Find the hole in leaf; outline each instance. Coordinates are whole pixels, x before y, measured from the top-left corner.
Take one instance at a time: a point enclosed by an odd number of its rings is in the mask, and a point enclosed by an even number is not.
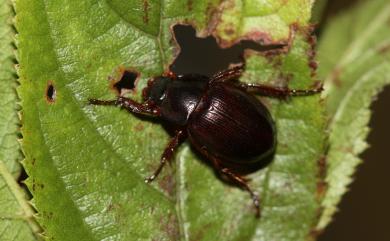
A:
[[[129,92],[134,91],[136,84],[136,82],[139,76],[139,73],[134,71],[126,70],[120,70],[121,74],[119,80],[113,80],[113,84],[112,86],[115,92],[116,92],[120,95],[122,95]]]
[[[236,64],[243,63],[244,59],[244,51],[247,49],[262,52],[270,50],[282,49],[285,45],[271,45],[263,46],[253,41],[244,40],[228,48],[223,49],[219,47],[215,38],[211,36],[204,38],[196,37],[196,31],[192,26],[186,25],[175,25],[173,29],[177,43],[180,47],[180,53],[171,66],[171,70],[177,74],[182,74],[195,73],[210,76],[217,72],[228,68],[230,64]]]
[[[54,103],[56,100],[56,90],[52,82],[50,80],[47,85],[46,92],[46,100],[50,103]]]

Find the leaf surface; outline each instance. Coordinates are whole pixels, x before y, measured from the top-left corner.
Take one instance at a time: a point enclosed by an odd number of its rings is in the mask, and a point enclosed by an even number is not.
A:
[[[321,62],[319,71],[325,82],[327,101],[327,110],[331,119],[329,125],[330,135],[329,139],[330,145],[327,160],[328,164],[327,179],[328,187],[323,202],[324,212],[316,229],[321,230],[329,223],[343,194],[347,191],[347,186],[351,183],[356,167],[362,160],[358,157],[368,146],[365,140],[369,131],[368,124],[371,113],[369,107],[374,98],[383,87],[390,83],[390,3],[385,0],[377,1],[365,1],[348,11],[333,19],[328,25],[319,45],[319,58]]]
[[[200,36],[213,34],[225,46],[233,44],[241,39],[249,39],[269,43],[289,43],[278,55],[247,52],[247,70],[241,80],[252,82],[259,81],[284,86],[288,78],[290,87],[307,89],[313,85],[312,48],[308,26],[312,1],[303,0],[231,1],[170,1],[26,0],[18,0],[16,4],[19,44],[21,87],[19,91],[22,98],[23,112],[23,148],[26,154],[25,167],[30,177],[27,183],[34,196],[34,201],[47,237],[56,240],[116,240],[211,240],[223,240],[304,240],[315,222],[320,199],[317,190],[319,168],[318,163],[324,151],[324,112],[319,95],[283,101],[263,99],[273,114],[278,130],[278,148],[272,164],[251,175],[251,186],[261,194],[263,214],[261,219],[255,219],[252,203],[247,193],[218,179],[212,169],[193,152],[188,143],[183,144],[177,153],[173,168],[164,168],[162,175],[151,185],[144,184],[144,178],[154,171],[169,137],[159,124],[138,118],[118,108],[87,106],[87,98],[112,99],[116,97],[109,87],[108,77],[117,75],[117,67],[131,68],[140,72],[136,93],[129,95],[140,101],[140,93],[150,77],[160,75],[167,70],[178,52],[170,28],[176,23],[192,24]],[[225,28],[230,25],[240,31],[230,34]],[[48,87],[55,90],[55,96],[47,92]],[[264,22],[260,29],[256,27],[259,21]],[[52,100],[47,99],[48,93]]]
[[[11,26],[12,12],[12,8],[8,0],[1,0],[0,3],[0,97],[0,240],[5,241],[17,241],[21,240],[25,241],[36,240],[34,233],[38,230],[32,216],[33,213],[27,202],[27,197],[17,182],[20,173],[21,167],[19,163],[21,156],[20,147],[17,139],[18,127],[17,107],[16,84],[16,76],[14,66],[14,50],[12,44],[14,33]]]

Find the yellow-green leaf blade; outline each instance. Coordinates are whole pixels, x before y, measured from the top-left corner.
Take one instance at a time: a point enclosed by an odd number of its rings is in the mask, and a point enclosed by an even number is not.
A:
[[[376,1],[365,1],[348,11],[340,15],[330,22],[321,40],[319,48],[319,57],[321,61],[320,72],[326,80],[327,109],[331,119],[329,127],[330,131],[330,147],[328,157],[328,168],[327,181],[329,186],[323,201],[324,211],[316,229],[323,229],[330,221],[343,194],[347,191],[347,187],[351,181],[357,165],[361,162],[359,156],[368,146],[365,140],[369,131],[368,124],[371,113],[369,107],[373,99],[384,86],[390,84],[390,28],[389,24],[390,18],[390,4],[386,1],[380,0]]]

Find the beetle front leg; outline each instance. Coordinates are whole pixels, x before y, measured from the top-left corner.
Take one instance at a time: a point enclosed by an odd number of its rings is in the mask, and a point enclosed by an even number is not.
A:
[[[323,91],[323,89],[322,85],[308,89],[296,89],[282,88],[266,85],[260,84],[256,84],[240,83],[239,86],[249,92],[253,92],[260,95],[264,96],[280,98],[284,98],[292,96],[306,96],[313,95],[319,93]]]
[[[155,116],[160,116],[160,108],[156,106],[152,103],[147,101],[142,103],[139,103],[129,98],[119,96],[116,100],[107,100],[89,99],[89,104],[92,105],[97,105],[114,106],[118,106],[127,110],[130,112],[135,113],[148,115]]]
[[[180,130],[176,132],[174,137],[170,140],[163,153],[160,160],[160,164],[153,174],[145,179],[145,182],[148,183],[152,182],[160,173],[163,168],[167,162],[171,160],[175,151],[180,144],[184,135],[184,131]]]

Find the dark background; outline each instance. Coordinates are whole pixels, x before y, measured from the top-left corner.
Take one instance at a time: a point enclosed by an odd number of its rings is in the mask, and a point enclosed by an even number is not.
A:
[[[318,241],[390,241],[389,219],[390,213],[390,192],[386,184],[390,182],[390,164],[386,148],[390,146],[387,142],[390,135],[390,129],[387,125],[390,121],[389,107],[387,106],[390,102],[390,88],[386,88],[379,96],[378,100],[374,102],[372,107],[373,115],[370,124],[372,130],[368,138],[371,147],[361,155],[364,162],[359,167],[349,191],[344,197],[339,207],[340,211],[335,215],[334,220],[320,237]],[[240,56],[244,48],[263,50],[264,48],[253,43],[245,42],[226,50],[219,49],[213,38],[200,39],[195,37],[195,32],[191,27],[177,26],[175,30],[177,40],[182,49],[180,55],[172,67],[173,71],[177,73],[196,73],[210,75],[220,70],[227,68],[230,63],[240,62]],[[336,14],[356,4],[358,0],[328,0],[323,16],[318,26],[319,35],[324,22]]]

